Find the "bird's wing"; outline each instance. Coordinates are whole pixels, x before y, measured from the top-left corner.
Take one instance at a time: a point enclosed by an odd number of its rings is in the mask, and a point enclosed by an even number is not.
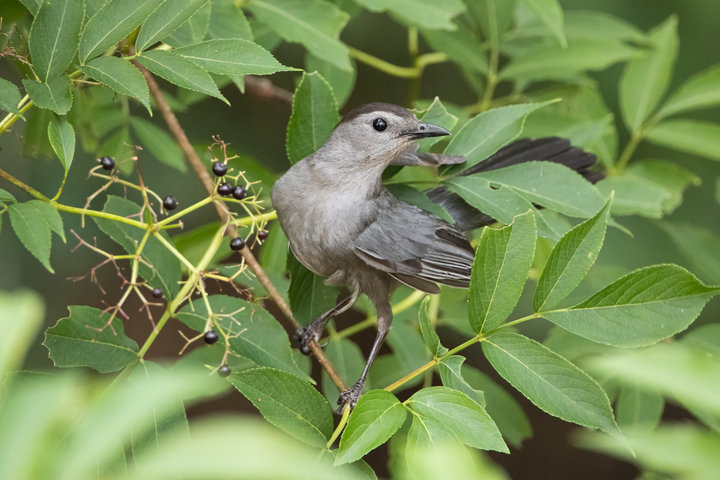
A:
[[[465,288],[469,285],[471,269],[474,257],[474,251],[462,234],[444,221],[416,207],[394,200],[381,210],[375,220],[359,235],[354,243],[355,254],[367,264],[372,267],[385,272],[402,282],[419,289],[431,293],[439,292],[436,283]]]

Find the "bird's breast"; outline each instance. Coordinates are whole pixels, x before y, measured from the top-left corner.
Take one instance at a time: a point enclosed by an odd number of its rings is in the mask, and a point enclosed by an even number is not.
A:
[[[376,214],[374,202],[368,199],[367,195],[348,185],[338,188],[312,188],[307,185],[292,185],[293,182],[285,182],[283,177],[273,189],[273,204],[278,214],[278,218],[296,257],[308,268],[318,274],[328,276],[339,270],[344,270],[357,261],[353,251],[355,238],[361,233]]]

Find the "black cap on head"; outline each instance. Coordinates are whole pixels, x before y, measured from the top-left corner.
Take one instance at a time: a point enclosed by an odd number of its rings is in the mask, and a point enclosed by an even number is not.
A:
[[[356,107],[349,112],[343,117],[342,122],[348,122],[361,115],[374,112],[389,112],[402,117],[415,118],[412,112],[406,108],[397,105],[381,102],[373,102]]]

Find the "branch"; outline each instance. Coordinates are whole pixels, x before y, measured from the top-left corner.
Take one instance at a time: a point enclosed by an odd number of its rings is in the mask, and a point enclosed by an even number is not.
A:
[[[275,86],[269,79],[262,77],[251,75],[246,75],[244,79],[246,91],[261,98],[275,100],[288,105],[292,105],[292,93],[282,88]]]
[[[140,64],[134,61],[135,65],[143,74],[148,84],[150,91],[170,130],[208,192],[212,196],[214,189],[214,181],[190,143],[185,132],[171,109],[158,85],[149,71]],[[256,276],[262,285],[290,323],[294,329],[299,329],[300,325],[294,317],[290,308],[269,279],[249,248],[245,248],[240,251],[246,263]],[[317,343],[313,342],[310,345],[311,350],[321,366],[328,374],[339,390],[344,391],[347,387],[335,371],[331,363]],[[229,210],[224,202],[218,198],[215,204],[218,215],[223,223],[229,223],[227,231],[232,237],[237,235],[237,227],[231,221]],[[273,86],[273,95],[277,95],[278,88]]]

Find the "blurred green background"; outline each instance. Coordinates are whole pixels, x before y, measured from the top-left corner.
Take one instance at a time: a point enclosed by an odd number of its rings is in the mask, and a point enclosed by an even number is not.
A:
[[[223,90],[232,107],[213,99],[204,100],[189,111],[178,115],[192,142],[199,146],[211,144],[211,135],[219,135],[241,153],[251,157],[275,172],[282,172],[288,165],[285,153],[285,131],[290,111],[289,105],[240,94],[232,84]],[[68,236],[67,245],[54,238],[51,260],[57,274],[51,276],[20,244],[7,224],[0,232],[0,290],[28,288],[39,292],[46,302],[46,324],[51,325],[66,314],[66,305],[85,304],[103,308],[99,289],[87,280],[73,281],[67,278],[84,275],[102,259],[86,251],[72,252],[75,240],[69,229],[80,232],[80,218],[64,214]],[[719,0],[562,0],[563,8],[601,10],[625,19],[646,31],[674,14],[679,18],[680,49],[671,90],[691,75],[720,61],[720,31],[717,27],[720,10]],[[494,456],[514,478],[616,478],[634,478],[635,469],[617,461],[571,448],[562,438],[574,427],[544,415],[526,402],[536,436],[510,457]],[[637,217],[625,217],[620,221],[635,234],[632,238],[615,229],[610,229],[599,260],[604,265],[621,265],[626,270],[654,263],[672,262],[688,267],[706,282],[712,282],[689,263],[654,221]],[[720,235],[720,205],[712,200],[720,174],[720,164],[688,154],[680,153],[642,143],[634,158],[664,158],[679,163],[702,178],[702,185],[688,189],[681,207],[668,218],[703,226]],[[348,44],[399,65],[408,65],[405,30],[388,16],[363,12],[353,18],[341,37]],[[54,192],[62,172],[56,159],[26,156],[21,148],[25,125],[19,121],[8,134],[0,136],[0,161],[5,169],[46,194]],[[411,81],[395,78],[358,63],[358,75],[355,88],[343,111],[362,103],[381,101],[404,104]],[[475,97],[458,70],[449,63],[428,67],[422,81],[420,98],[435,97],[463,104],[474,101]],[[144,181],[161,195],[171,194],[188,205],[203,195],[201,185],[193,175],[184,176],[153,161],[143,162]],[[66,204],[83,205],[88,194],[101,185],[96,179],[87,179],[87,172],[95,163],[96,154],[78,151],[63,198]],[[617,85],[623,65],[617,65],[594,75],[607,103],[619,119]],[[174,356],[183,341],[169,328],[150,353],[156,356]],[[131,306],[126,330],[133,338],[142,338],[150,327],[144,315]],[[303,67],[304,51],[297,45],[283,45],[275,52],[282,64]],[[38,339],[27,366],[32,369],[48,367],[50,363]],[[225,403],[202,407],[201,410],[246,408],[247,404],[236,391]],[[271,77],[276,84],[292,90],[300,74],[282,73]],[[98,276],[106,289],[118,288],[116,274],[105,266]],[[15,0],[1,0],[0,16],[10,16],[24,8]],[[717,320],[720,313],[720,301],[709,303],[699,322]],[[718,108],[693,113],[693,118],[720,123]],[[214,212],[208,208],[203,215],[195,216],[197,225],[214,220]],[[81,236],[90,242],[96,234],[94,224],[89,221]],[[15,75],[0,61],[0,76],[17,82]],[[3,183],[3,187],[24,200],[25,194]],[[620,128],[620,146],[627,142],[627,133]],[[542,463],[550,472],[542,475],[535,470]],[[666,415],[683,416],[682,412],[669,409]],[[152,120],[165,129],[157,114]],[[382,452],[372,455],[381,463]]]

